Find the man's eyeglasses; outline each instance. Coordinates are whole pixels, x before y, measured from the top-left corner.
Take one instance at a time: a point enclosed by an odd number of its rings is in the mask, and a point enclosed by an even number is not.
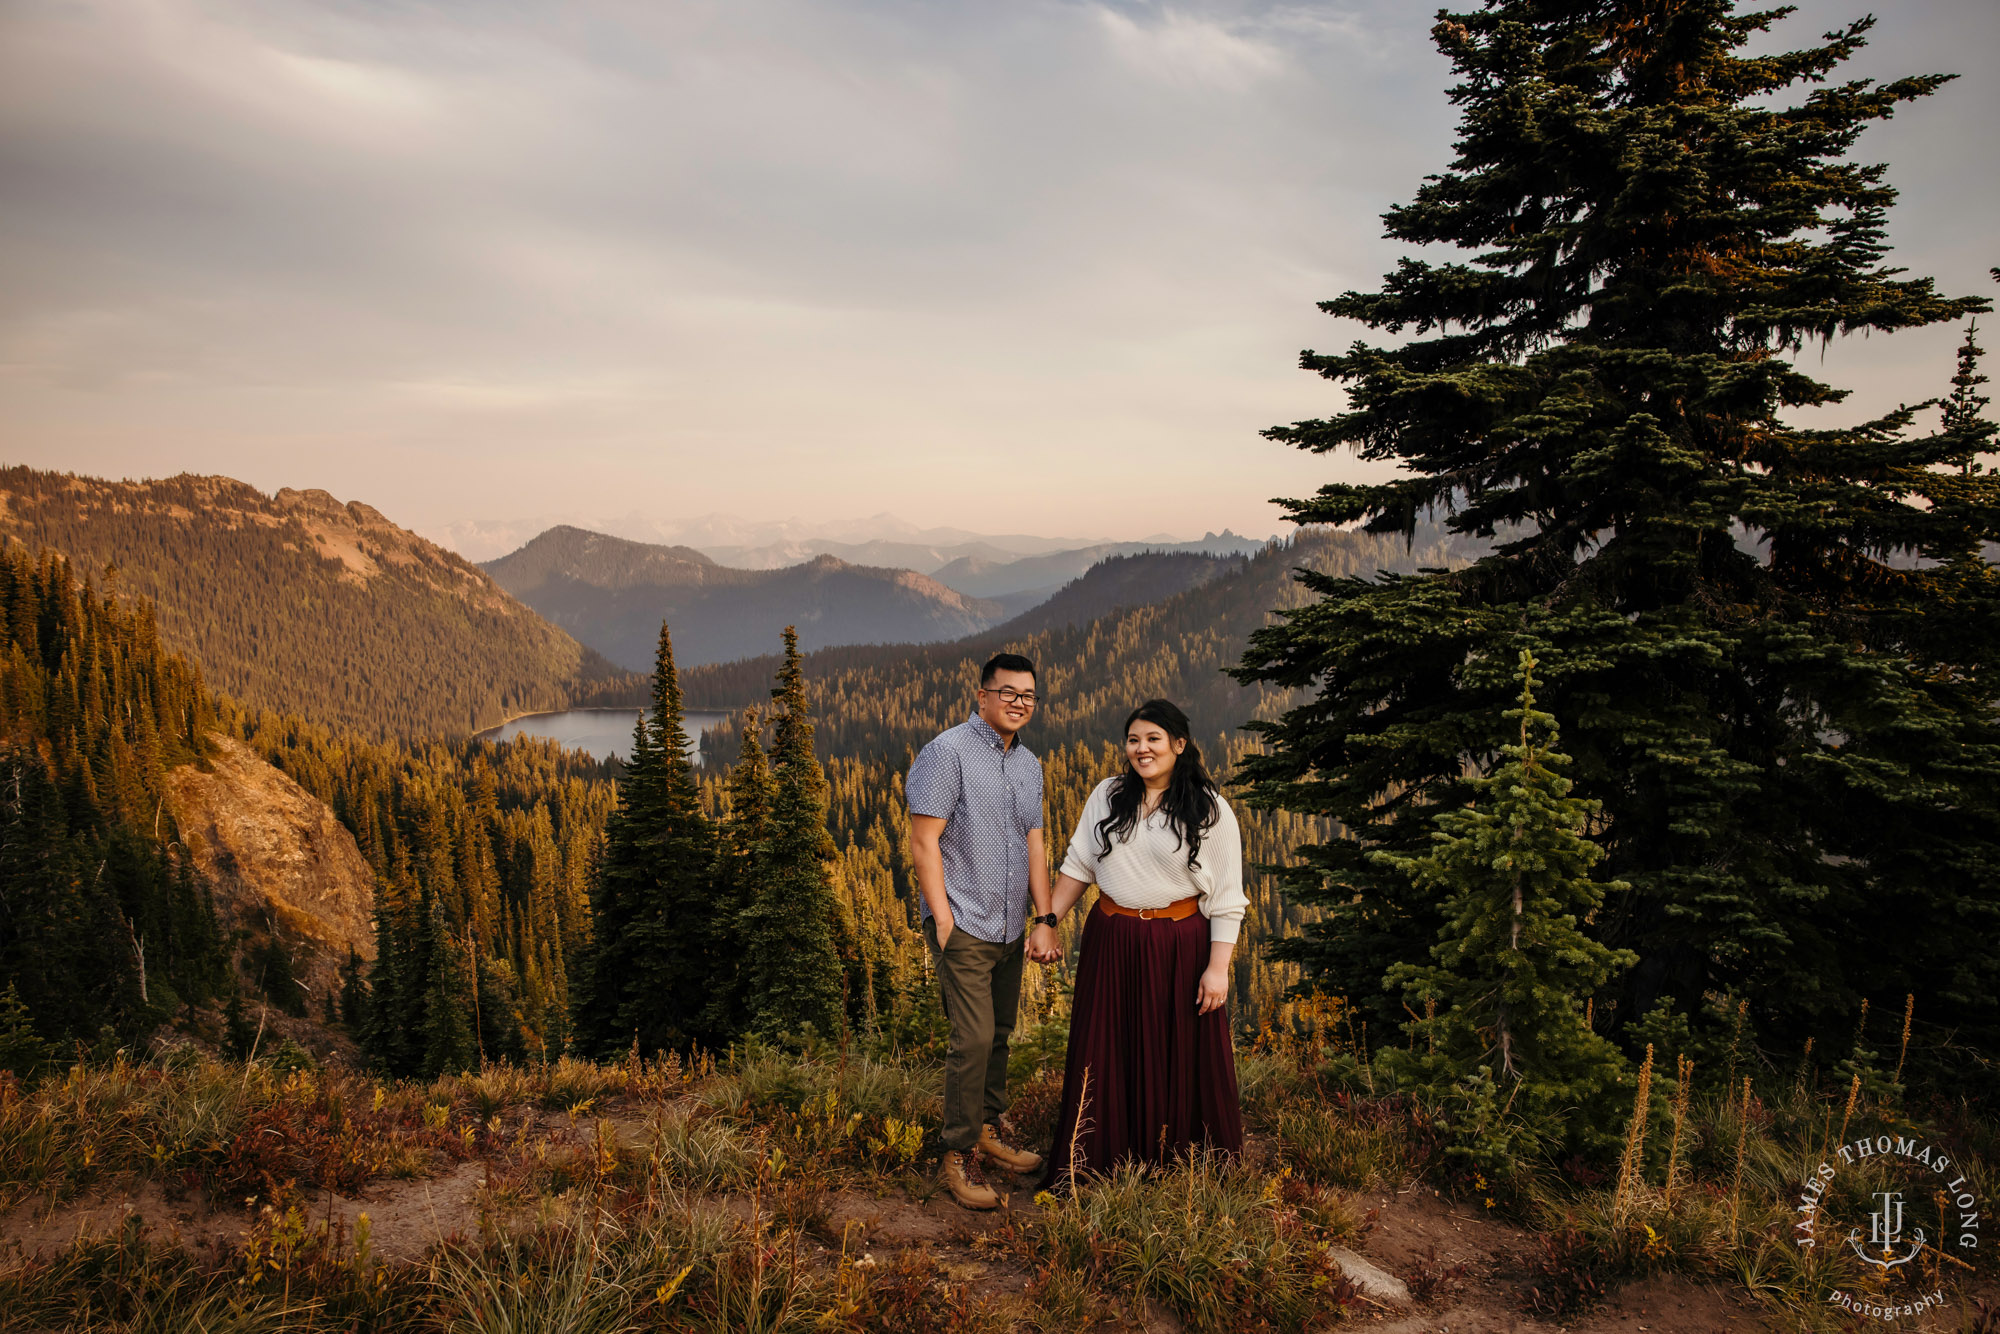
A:
[[[1039,696],[1032,691],[1026,692],[1018,691],[1011,687],[1004,686],[996,688],[981,687],[982,691],[986,691],[996,694],[1002,703],[1009,706],[1019,703],[1029,708],[1037,706],[1040,701]]]

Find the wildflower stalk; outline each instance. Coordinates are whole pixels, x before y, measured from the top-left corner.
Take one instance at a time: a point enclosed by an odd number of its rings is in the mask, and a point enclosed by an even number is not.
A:
[[[1654,1048],[1649,1043],[1638,1073],[1633,1113],[1628,1127],[1613,1204],[1613,1216],[1621,1218],[1629,1201],[1634,1199],[1643,1181],[1643,1149],[1647,1131]]]
[[[1673,1108],[1673,1122],[1669,1161],[1665,1181],[1666,1198],[1671,1203],[1676,1186],[1683,1129],[1688,1109],[1694,1063],[1691,1058],[1680,1054],[1677,1058],[1677,1084]]]
[[[1908,993],[1906,997],[1906,1003],[1902,1026],[1898,1061],[1893,1082],[1900,1085],[1907,1054],[1912,1024],[1914,1005],[1914,993]]]
[[[1861,1086],[1861,1075],[1857,1070],[1852,1079],[1844,1110],[1840,1135],[1836,1142],[1844,1143],[1847,1129],[1858,1100]]]
[[[1730,1233],[1733,1242],[1736,1238],[1740,1208],[1741,1188],[1748,1127],[1751,1081],[1749,1076],[1744,1076],[1742,1082],[1738,1132],[1731,1200]]]

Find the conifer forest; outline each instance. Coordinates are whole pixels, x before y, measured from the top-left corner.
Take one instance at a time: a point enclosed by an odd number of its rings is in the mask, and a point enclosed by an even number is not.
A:
[[[1328,407],[1239,447],[1355,457],[1384,467],[1280,502],[1294,532],[1173,595],[941,642],[801,649],[792,629],[762,657],[680,670],[667,619],[650,676],[630,676],[371,509],[203,477],[133,485],[0,472],[0,1329],[339,1331],[1667,1330],[2000,1330],[2000,1274],[1981,1215],[2000,1165],[2000,482],[1979,325],[1992,303],[1897,264],[1889,175],[1856,142],[1871,124],[1921,115],[1951,75],[1855,76],[1878,20],[1863,16],[1800,46],[1770,39],[1786,15],[1715,0],[1492,0],[1435,21],[1457,127],[1452,153],[1383,217],[1403,256],[1378,285],[1323,299],[1331,350],[1301,354]],[[981,663],[1002,650],[1032,659],[1041,703],[1020,738],[1043,763],[1047,854],[1055,866],[1141,700],[1173,699],[1241,821],[1250,907],[1229,979],[1247,1150],[1050,1184],[990,1169],[1007,1206],[975,1216],[937,1184],[947,1019],[920,926],[904,777],[924,744],[971,713]],[[352,848],[353,930],[304,900],[244,908],[249,838],[197,833],[181,776],[256,772],[282,808],[330,812],[320,843]],[[1008,1065],[1012,1134],[1039,1152],[1055,1132],[1083,911],[1063,921],[1064,961],[1028,965]],[[1832,342],[1935,326],[1959,349],[1897,409],[1846,427],[1814,414],[1849,395],[1812,354]],[[526,710],[640,703],[624,758],[472,733]],[[1905,1195],[1919,1246],[1899,1261],[1880,1211]]]

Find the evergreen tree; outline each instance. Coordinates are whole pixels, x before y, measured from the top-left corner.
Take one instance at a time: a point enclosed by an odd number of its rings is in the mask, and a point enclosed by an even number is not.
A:
[[[298,1017],[303,1017],[306,1010],[306,994],[295,973],[289,951],[274,933],[267,938],[251,955],[247,962],[250,971],[268,1000],[286,1013]]]
[[[527,1052],[523,1039],[525,1026],[518,979],[512,964],[506,959],[489,957],[481,963],[478,981],[478,1003],[476,1011],[480,1024],[480,1048],[488,1058],[518,1064],[525,1061]]]
[[[472,976],[465,944],[451,934],[443,902],[425,890],[421,903],[423,929],[421,944],[426,985],[422,997],[422,1054],[419,1074],[426,1077],[457,1073],[474,1068],[478,1062],[477,1040],[473,1027]]]
[[[739,758],[727,777],[727,808],[717,842],[715,931],[717,968],[704,1027],[718,1040],[729,1041],[749,1028],[750,1006],[739,941],[761,877],[775,794],[774,785],[762,742],[760,712],[754,707],[745,711],[741,726]]]
[[[422,1010],[425,992],[422,945],[422,923],[407,850],[398,840],[390,852],[390,873],[377,882],[374,922],[377,955],[369,975],[369,1005],[361,1043],[376,1065],[391,1075],[414,1076],[422,1070]]]
[[[255,1052],[260,1034],[260,1026],[249,1022],[244,1006],[240,989],[232,985],[228,991],[224,1009],[224,1049],[236,1059],[247,1059]]]
[[[1429,965],[1401,962],[1388,969],[1386,984],[1403,993],[1408,1012],[1425,1016],[1406,1025],[1414,1040],[1408,1050],[1385,1049],[1382,1062],[1403,1081],[1445,1101],[1466,1089],[1465,1073],[1479,1072],[1472,1086],[1511,1110],[1516,1121],[1583,1148],[1600,1148],[1613,1139],[1624,1107],[1615,1089],[1626,1064],[1613,1043],[1587,1027],[1585,1001],[1637,958],[1588,938],[1581,925],[1597,911],[1608,888],[1588,875],[1605,854],[1585,833],[1597,803],[1573,795],[1553,717],[1534,706],[1534,657],[1520,653],[1521,705],[1506,714],[1520,721],[1518,741],[1503,748],[1506,760],[1489,776],[1471,781],[1472,804],[1437,814],[1431,850],[1417,857],[1378,850],[1370,861],[1408,879],[1416,891],[1440,891],[1443,925]]]
[[[368,1032],[371,1019],[371,994],[362,959],[350,944],[347,961],[341,968],[341,985],[339,1001],[339,1019],[357,1037]]]
[[[10,1072],[20,1080],[31,1082],[45,1070],[53,1058],[54,1046],[37,1034],[26,1006],[19,996],[14,983],[10,981],[0,999],[0,1071]]]
[[[649,714],[639,720],[618,808],[607,822],[605,851],[591,899],[593,934],[582,969],[586,980],[576,1012],[576,1037],[586,1050],[608,1058],[638,1042],[642,1051],[685,1048],[710,1037],[700,1024],[710,1005],[718,963],[711,950],[716,914],[714,832],[702,809],[699,788],[689,759],[682,700],[668,626],[662,623]]]
[[[1238,679],[1312,694],[1262,731],[1271,752],[1245,765],[1254,800],[1340,821],[1345,837],[1308,849],[1288,875],[1290,892],[1327,913],[1290,951],[1321,986],[1370,1004],[1385,1025],[1401,1018],[1381,979],[1396,964],[1422,963],[1441,926],[1440,907],[1370,851],[1420,854],[1434,813],[1469,796],[1468,768],[1507,739],[1494,725],[1511,685],[1493,644],[1525,644],[1550,666],[1545,706],[1560,722],[1579,789],[1601,800],[1609,875],[1631,886],[1608,899],[1592,934],[1642,953],[1620,990],[1628,1018],[1668,997],[1690,1012],[1709,989],[1754,997],[1756,1020],[1787,1040],[1838,1033],[1861,993],[1917,994],[1919,1011],[2000,1037],[2000,956],[1986,946],[2000,920],[2000,734],[1993,705],[2000,636],[2000,584],[1979,545],[2000,535],[1997,483],[1960,467],[1967,430],[1920,434],[1912,407],[1848,429],[1804,429],[1786,414],[1842,398],[1792,359],[1810,340],[1934,324],[1985,308],[1886,266],[1884,169],[1846,160],[1861,129],[1940,87],[1944,76],[1823,84],[1864,43],[1868,19],[1803,50],[1753,57],[1742,50],[1786,11],[1736,14],[1729,0],[1496,0],[1481,11],[1443,16],[1433,33],[1457,71],[1462,121],[1455,162],[1385,217],[1393,239],[1471,250],[1463,262],[1403,261],[1378,293],[1350,292],[1322,308],[1401,338],[1302,361],[1346,389],[1349,411],[1266,434],[1319,453],[1345,447],[1402,471],[1381,485],[1330,485],[1288,506],[1293,520],[1408,535],[1435,512],[1453,533],[1495,543],[1470,568],[1367,581],[1302,575],[1317,600],[1253,637]]]
[[[795,628],[784,631],[784,655],[773,696],[781,706],[774,731],[774,785],[768,834],[756,859],[750,905],[742,911],[743,972],[753,1028],[767,1037],[813,1032],[824,1038],[840,1032],[843,1023],[842,966],[835,939],[839,913],[828,864],[836,852],[827,829],[828,783],[813,747],[813,729]]]

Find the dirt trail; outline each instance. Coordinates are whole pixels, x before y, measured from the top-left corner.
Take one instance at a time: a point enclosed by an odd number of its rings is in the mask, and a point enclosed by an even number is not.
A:
[[[1384,1334],[1746,1334],[1775,1327],[1749,1300],[1686,1277],[1661,1275],[1615,1289],[1600,1305],[1562,1321],[1527,1315],[1528,1262],[1541,1248],[1535,1235],[1441,1198],[1425,1187],[1360,1193],[1353,1203],[1371,1216],[1369,1233],[1355,1248],[1364,1258],[1430,1299],[1414,1309],[1360,1306],[1344,1323]],[[869,1189],[847,1189],[827,1197],[825,1221],[809,1245],[817,1263],[832,1265],[843,1251],[851,1262],[888,1264],[907,1248],[925,1248],[951,1278],[1004,1309],[1018,1302],[1030,1277],[995,1232],[1038,1215],[1031,1183],[996,1172],[988,1177],[1006,1200],[1000,1211],[962,1210],[928,1173],[910,1172]],[[106,1235],[136,1216],[152,1237],[200,1247],[237,1245],[254,1220],[240,1201],[212,1202],[198,1193],[171,1199],[157,1183],[127,1180],[101,1184],[55,1209],[33,1199],[0,1215],[0,1264],[63,1248],[82,1235]],[[312,1222],[335,1219],[351,1245],[362,1213],[368,1216],[371,1253],[386,1263],[417,1261],[440,1240],[477,1234],[482,1210],[492,1206],[487,1163],[475,1158],[426,1179],[375,1181],[354,1198],[311,1191],[304,1202]],[[1172,1334],[1180,1324],[1156,1305],[1142,1324],[1110,1319],[1095,1329]],[[637,1119],[612,1118],[621,1142],[638,1138]]]

